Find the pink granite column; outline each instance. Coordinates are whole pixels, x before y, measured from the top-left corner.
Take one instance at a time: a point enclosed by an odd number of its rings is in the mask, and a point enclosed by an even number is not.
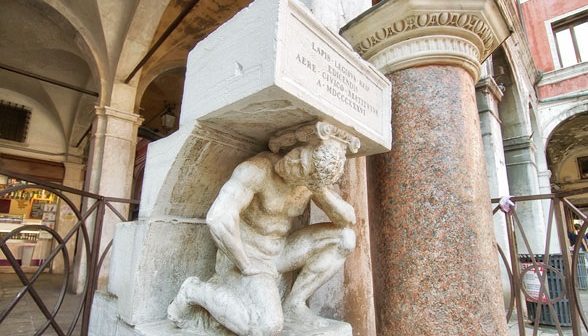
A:
[[[386,74],[392,83],[392,151],[369,158],[370,209],[369,213],[374,260],[374,286],[378,335],[429,336],[503,336],[507,334],[483,149],[475,95],[475,81],[479,77],[480,63],[509,34],[498,8],[492,0],[477,0],[468,2],[407,0],[387,0],[343,28],[343,34],[361,55]]]
[[[371,185],[376,188],[372,209],[379,212],[380,223],[375,224],[377,264],[376,283],[379,333],[383,335],[504,335],[506,331],[493,228],[473,79],[465,70],[452,66],[424,66],[398,71],[388,76],[393,84],[393,148],[391,152],[371,158]]]

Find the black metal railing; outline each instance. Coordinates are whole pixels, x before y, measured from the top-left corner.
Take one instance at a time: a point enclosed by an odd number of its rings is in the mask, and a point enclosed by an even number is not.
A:
[[[0,198],[15,192],[32,189],[45,190],[57,196],[61,202],[65,202],[76,216],[77,221],[62,237],[57,230],[47,225],[23,225],[3,235],[0,239],[0,249],[19,280],[23,286],[6,306],[0,308],[0,325],[5,321],[17,305],[24,304],[22,299],[28,293],[47,321],[36,329],[34,335],[41,335],[51,328],[59,336],[73,335],[75,330],[81,330],[81,335],[88,335],[91,308],[101,266],[110,249],[112,241],[101,251],[101,237],[105,214],[109,211],[121,221],[128,220],[112,204],[138,204],[138,202],[126,199],[107,197],[25,176],[12,172],[0,169],[0,174],[26,182],[0,190]],[[23,231],[32,231],[45,232],[50,235],[55,242],[49,253],[40,263],[33,273],[26,273],[18,260],[8,247],[7,240],[22,237]],[[86,259],[84,284],[81,293],[82,299],[74,314],[68,322],[60,324],[55,318],[61,309],[66,295],[70,287],[73,268],[70,257],[71,253],[83,253]],[[57,300],[51,308],[45,302],[34,285],[41,275],[49,270],[52,263],[61,254],[63,261],[63,273],[60,292]],[[70,251],[67,244],[71,242],[70,246],[77,246],[75,251]],[[79,202],[71,199],[79,197]],[[81,329],[79,326],[81,316]]]

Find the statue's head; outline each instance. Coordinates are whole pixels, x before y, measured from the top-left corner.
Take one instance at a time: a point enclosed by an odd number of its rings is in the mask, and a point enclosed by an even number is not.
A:
[[[345,147],[337,141],[332,140],[322,142],[317,144],[300,146],[291,150],[275,164],[275,170],[287,183],[297,185],[303,185],[313,189],[331,185],[337,182],[342,175],[346,158],[345,153]]]
[[[289,150],[275,165],[276,172],[289,184],[306,186],[310,189],[316,189],[334,184],[339,180],[343,173],[347,149],[355,153],[359,147],[359,140],[345,132],[327,123],[320,122],[311,126],[304,126],[292,131],[283,133],[270,141],[270,149],[274,152]]]

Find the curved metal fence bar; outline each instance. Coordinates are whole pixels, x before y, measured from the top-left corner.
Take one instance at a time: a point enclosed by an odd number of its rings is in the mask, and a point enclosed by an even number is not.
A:
[[[58,253],[55,253],[52,258],[51,255],[38,269],[30,279],[28,279],[28,283],[19,292],[11,303],[0,315],[0,322],[2,322],[10,312],[34,283],[53,258]],[[12,231],[0,241],[0,245],[4,247],[7,240],[22,231],[30,229],[37,229],[46,231],[52,235],[61,245],[65,241],[52,229],[47,227],[36,225],[26,225]],[[69,263],[69,257],[66,249],[63,249],[64,267],[64,277],[65,287],[68,283]],[[58,302],[57,311],[59,308],[65,295],[65,290],[62,290]],[[10,250],[6,248],[2,249],[5,255],[10,254],[11,259],[14,257]],[[18,269],[22,271],[19,265],[15,265]]]
[[[510,300],[508,304],[506,314],[509,322],[516,307],[519,335],[525,336],[526,319],[532,323],[533,335],[537,335],[542,324],[546,323],[553,325],[558,334],[579,336],[588,331],[588,324],[583,309],[579,292],[579,267],[586,267],[585,263],[578,262],[582,255],[581,244],[577,242],[571,249],[568,234],[566,218],[570,221],[569,213],[573,213],[575,217],[584,220],[577,236],[579,241],[588,233],[588,218],[567,199],[567,197],[588,194],[588,188],[563,193],[509,197],[491,200],[499,205],[493,207],[493,214],[497,216],[504,215],[509,243],[511,263],[508,268],[507,257],[499,246],[499,252],[506,267],[511,287]],[[545,247],[542,255],[535,254],[539,251],[532,251],[530,242],[517,212],[516,205],[522,202],[542,201],[551,200],[546,224]],[[550,250],[553,241],[561,246],[561,255],[556,250],[554,255]],[[523,306],[526,302],[529,309],[529,317],[525,317],[526,310]],[[522,247],[528,253],[519,255],[518,247]],[[560,318],[567,318],[565,328],[561,323]],[[563,306],[569,306],[569,312],[563,310]],[[525,282],[528,282],[531,289],[527,289]],[[569,210],[568,215],[564,211],[564,207]],[[588,270],[583,270],[584,274],[588,274]],[[588,282],[587,277],[583,286]],[[552,232],[557,232],[555,237]],[[588,296],[588,292],[582,295]]]
[[[583,224],[578,232],[578,237],[585,237],[588,230],[588,217],[585,215],[571,203],[568,199],[564,198],[563,201],[564,203],[572,212],[583,220]],[[581,244],[576,244],[573,251],[572,258],[572,264],[573,262],[572,271],[572,279],[575,285],[578,267],[578,263],[580,252]],[[578,291],[574,290],[575,301],[579,316],[586,330],[588,330],[588,325],[587,320],[582,307],[580,298],[578,296]],[[578,287],[574,286],[575,289]]]
[[[51,327],[58,336],[68,336],[73,335],[81,317],[81,335],[88,335],[90,312],[101,266],[109,251],[112,240],[100,254],[100,244],[103,222],[106,209],[112,211],[116,217],[123,221],[128,220],[111,203],[138,204],[137,201],[112,197],[107,197],[41,180],[1,169],[0,174],[28,182],[0,190],[0,197],[15,192],[27,189],[36,189],[45,190],[56,195],[60,202],[67,204],[77,220],[62,237],[56,230],[44,225],[23,225],[11,231],[0,238],[0,248],[23,286],[16,294],[14,298],[0,312],[0,325],[4,321],[28,292],[46,320],[36,331],[34,335],[41,335]],[[22,232],[30,230],[48,232],[55,242],[53,247],[30,277],[24,271],[19,262],[8,247],[7,241]],[[71,254],[66,245],[71,242],[75,242],[75,253],[84,253],[86,257],[86,279],[81,288],[81,301],[66,329],[55,320],[62,307],[70,284],[70,273],[73,268],[70,259]],[[57,299],[50,310],[33,285],[61,253],[63,260],[63,275]],[[80,197],[79,204],[71,199],[71,194]]]
[[[513,275],[510,267],[508,263],[508,260],[502,248],[497,244],[498,251],[501,258],[506,269],[509,280],[509,284],[511,291],[510,290],[510,295],[508,307],[506,320],[510,322],[515,305],[515,300],[513,282]]]

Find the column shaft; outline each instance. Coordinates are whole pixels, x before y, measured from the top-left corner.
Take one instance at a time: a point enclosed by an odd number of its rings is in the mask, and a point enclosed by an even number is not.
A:
[[[375,181],[375,199],[371,203],[370,218],[379,220],[372,238],[377,239],[375,252],[378,265],[376,273],[376,303],[378,310],[378,335],[506,335],[506,330],[499,276],[483,150],[472,76],[462,68],[454,66],[429,65],[397,71],[389,75],[393,89],[393,151],[372,158],[370,179]]]
[[[89,171],[86,178],[87,190],[106,197],[129,198],[131,194],[132,179],[138,127],[142,121],[141,116],[131,113],[117,110],[110,107],[99,107],[96,112],[96,119],[94,124],[90,157],[88,165]],[[114,236],[115,224],[122,222],[112,211],[107,210],[104,217],[101,235],[100,253],[102,253]],[[76,272],[77,276],[76,290],[80,292],[86,280],[86,258],[85,251],[77,256]],[[99,274],[99,288],[104,287],[108,278],[110,258],[105,259]],[[128,215],[129,205],[122,203],[112,203],[113,207],[123,215]],[[90,238],[94,232],[93,216],[87,222]],[[77,244],[82,248],[81,242]]]

